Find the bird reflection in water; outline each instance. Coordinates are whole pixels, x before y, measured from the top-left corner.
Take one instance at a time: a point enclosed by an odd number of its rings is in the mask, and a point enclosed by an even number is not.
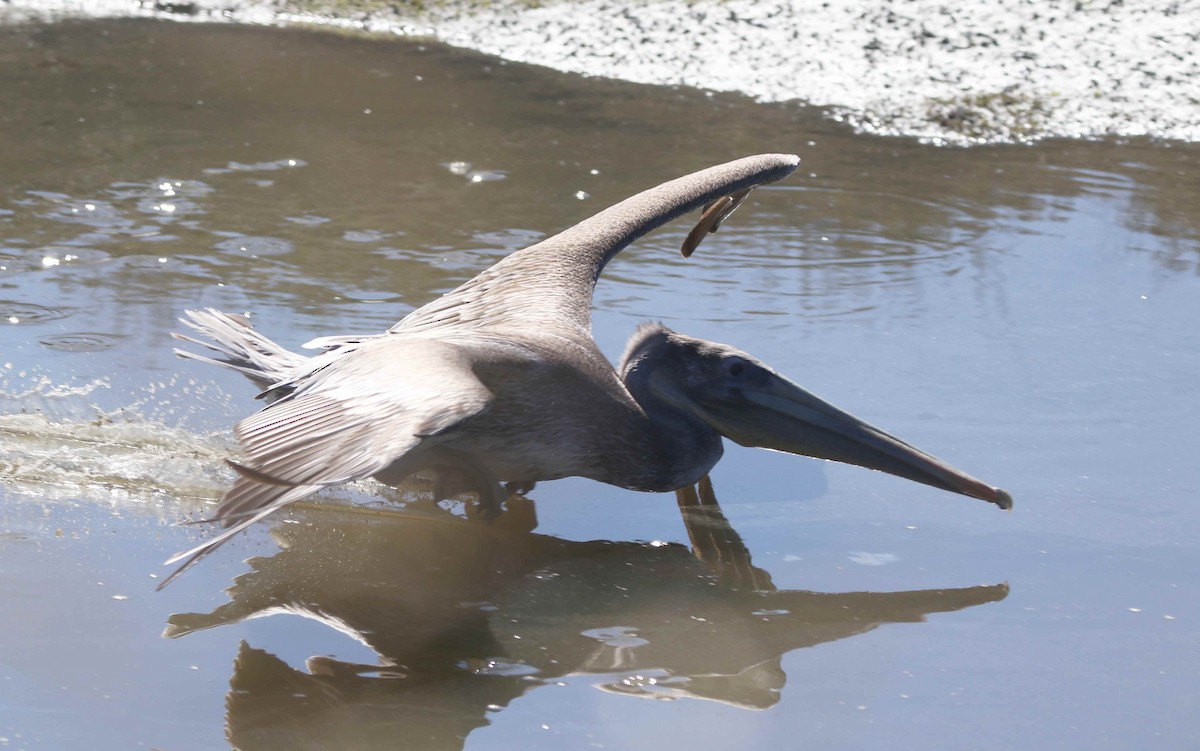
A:
[[[312,507],[300,510],[299,523],[280,525],[273,530],[283,549],[272,557],[251,559],[251,571],[235,579],[230,602],[207,614],[172,615],[164,635],[172,638],[273,613],[293,613],[319,620],[367,645],[378,657],[378,664],[353,664],[326,657],[309,658],[305,671],[243,641],[237,656],[226,702],[228,740],[238,749],[383,749],[409,739],[425,748],[462,749],[468,734],[521,695],[567,676],[590,675],[606,690],[643,697],[707,699],[754,710],[774,706],[787,678],[779,661],[787,652],[868,632],[881,624],[922,621],[928,613],[953,611],[1004,599],[1008,585],[882,593],[861,592],[838,594],[776,589],[724,516],[707,479],[676,493],[691,546],[669,543],[575,542],[537,534],[532,500],[511,498],[508,510],[488,525],[443,513],[383,513],[351,508]]]
[[[225,530],[168,561],[183,563],[160,587],[251,524],[326,487],[373,477],[391,485],[419,472],[433,472],[439,496],[472,491],[486,517],[500,512],[506,497],[505,484],[526,487],[540,481],[579,475],[634,490],[665,492],[696,484],[720,459],[723,440],[860,465],[1011,508],[1009,495],[814,396],[745,352],[647,323],[636,331],[615,371],[590,335],[594,285],[608,262],[633,241],[689,211],[704,210],[682,246],[686,257],[740,205],[754,188],[788,177],[800,162],[793,154],[763,154],[712,167],[641,192],[556,235],[514,253],[452,291],[416,310],[381,335],[323,337],[308,344],[324,352],[310,357],[288,351],[252,329],[244,318],[213,311],[192,311],[186,322],[200,338],[180,337],[217,353],[214,358],[182,350],[181,355],[235,369],[262,386],[267,406],[235,427],[244,457],[231,464],[239,475],[213,516]]]

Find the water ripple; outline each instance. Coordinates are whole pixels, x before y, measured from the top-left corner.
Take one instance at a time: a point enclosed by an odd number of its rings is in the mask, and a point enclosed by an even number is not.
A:
[[[103,262],[112,258],[109,254],[98,249],[60,245],[47,245],[30,249],[7,247],[0,250],[0,270],[14,272],[23,272]]]
[[[115,346],[120,338],[116,336],[102,333],[81,332],[53,335],[43,337],[38,340],[39,344],[48,349],[67,352],[94,352],[106,350]]]
[[[223,252],[239,256],[254,258],[262,256],[274,256],[288,254],[294,250],[293,244],[285,239],[268,236],[241,236],[218,242],[213,245],[214,248]]]
[[[0,300],[0,321],[12,324],[33,324],[62,319],[70,315],[69,310],[30,303],[8,300]]]
[[[30,204],[40,201],[43,205],[50,204],[49,210],[39,214],[43,218],[65,223],[82,225],[110,230],[125,229],[133,226],[135,222],[124,215],[121,210],[111,203],[97,199],[77,199],[65,194],[40,191],[27,191],[35,199],[31,201],[18,201],[19,204]]]

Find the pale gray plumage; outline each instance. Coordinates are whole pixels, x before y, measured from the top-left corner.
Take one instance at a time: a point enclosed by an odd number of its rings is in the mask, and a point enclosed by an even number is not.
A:
[[[556,235],[505,258],[456,289],[418,309],[380,335],[321,338],[306,345],[326,350],[310,358],[286,351],[253,330],[243,318],[212,311],[191,311],[185,323],[211,341],[200,343],[223,356],[219,360],[186,352],[179,354],[236,369],[264,387],[269,406],[240,422],[234,429],[244,452],[237,479],[213,517],[228,527],[219,535],[167,562],[188,559],[163,585],[237,532],[280,507],[328,486],[371,476],[392,484],[417,471],[431,470],[448,480],[442,486],[477,491],[484,509],[496,510],[505,496],[498,482],[528,483],[578,475],[637,490],[668,491],[695,483],[720,459],[722,434],[742,443],[840,460],[880,469],[1009,507],[1009,496],[816,399],[743,352],[651,325],[640,328],[630,343],[617,374],[590,337],[593,286],[607,263],[632,241],[682,214],[709,206],[683,247],[686,256],[758,186],[790,175],[800,161],[795,156],[772,154],[746,158],[697,172],[637,194]]]

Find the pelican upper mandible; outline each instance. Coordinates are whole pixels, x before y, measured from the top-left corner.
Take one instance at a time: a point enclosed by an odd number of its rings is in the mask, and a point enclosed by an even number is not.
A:
[[[800,163],[795,155],[767,154],[731,161],[664,183],[618,203],[560,233],[510,255],[452,291],[416,310],[381,335],[324,337],[305,346],[324,350],[312,357],[290,352],[255,331],[243,317],[213,311],[190,311],[184,322],[207,340],[179,336],[217,352],[215,359],[183,351],[178,354],[238,370],[262,386],[268,405],[235,426],[243,457],[232,465],[239,475],[212,517],[227,529],[166,563],[187,559],[161,586],[240,531],[287,504],[329,486],[371,477],[393,484],[418,471],[434,471],[442,488],[476,491],[483,509],[495,511],[506,497],[501,482],[523,484],[577,475],[640,491],[669,491],[697,483],[722,456],[722,435],[738,443],[861,465],[1011,508],[1009,495],[817,398],[754,357],[730,346],[689,337],[657,324],[640,326],[615,371],[590,335],[594,285],[608,261],[637,238],[691,210],[706,209],[682,248],[686,256],[740,204],[752,188],[787,177]]]

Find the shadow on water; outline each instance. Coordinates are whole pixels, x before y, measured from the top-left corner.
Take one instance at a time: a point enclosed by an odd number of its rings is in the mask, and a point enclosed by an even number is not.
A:
[[[230,601],[210,612],[171,615],[164,636],[174,638],[267,615],[289,613],[314,619],[367,645],[379,658],[375,665],[314,656],[299,670],[265,649],[241,642],[226,699],[228,739],[237,749],[393,748],[400,738],[420,739],[427,748],[462,748],[469,733],[523,694],[568,676],[587,674],[603,690],[642,698],[711,700],[751,710],[774,706],[787,679],[779,660],[788,652],[862,634],[886,623],[922,622],[927,614],[953,611],[1005,599],[1008,585],[882,593],[827,593],[776,589],[725,517],[706,477],[698,487],[676,492],[691,544],[575,541],[531,533],[537,522],[532,500],[510,497],[509,510],[490,525],[441,513],[378,513],[310,507],[298,522],[274,528],[281,552],[250,560],[251,571],[238,577],[229,591]]]

